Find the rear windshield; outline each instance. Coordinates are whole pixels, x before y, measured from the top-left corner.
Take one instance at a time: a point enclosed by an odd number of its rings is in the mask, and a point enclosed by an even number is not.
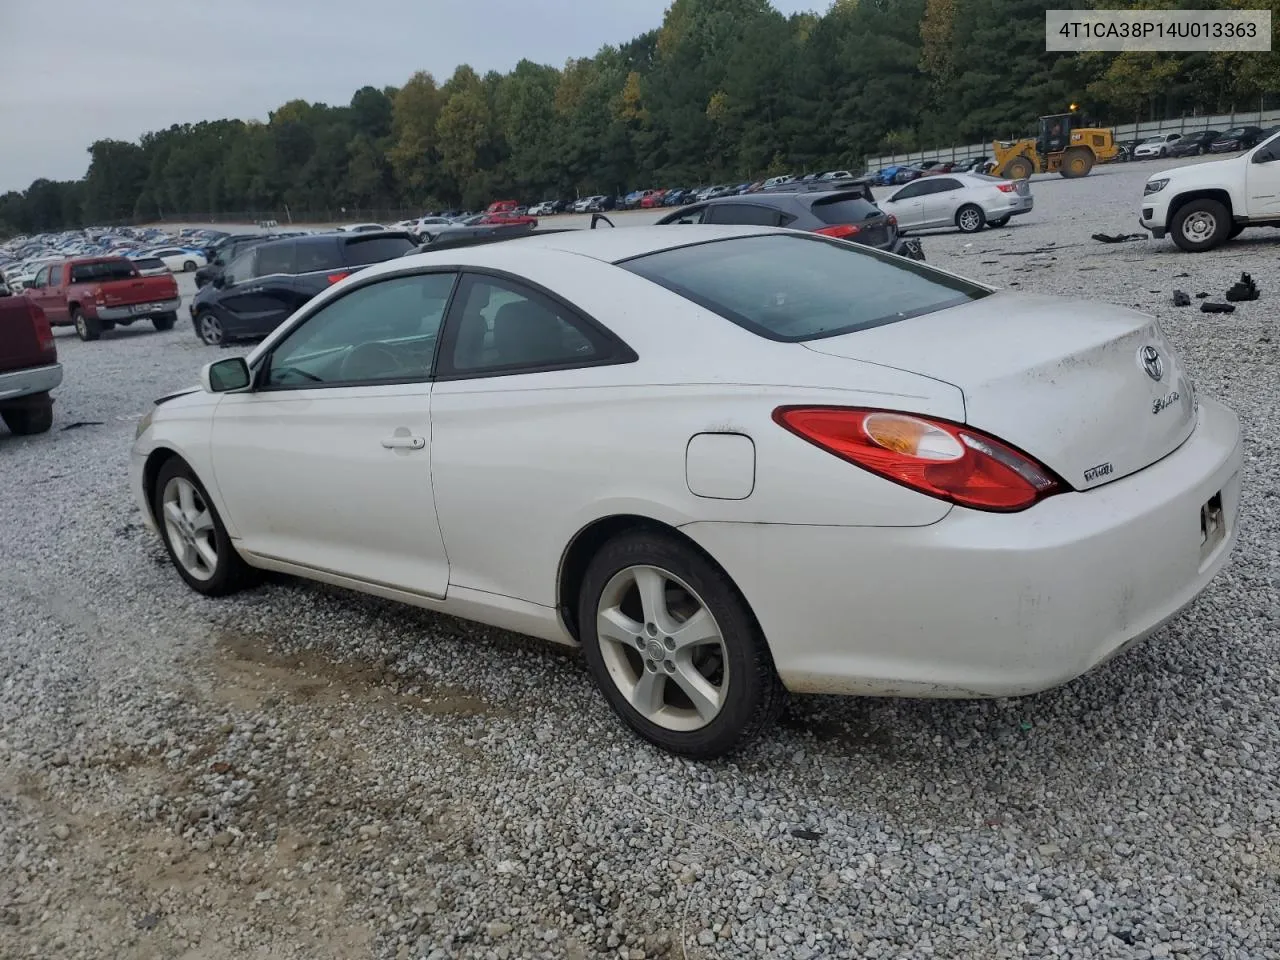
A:
[[[127,279],[138,275],[136,269],[128,260],[115,260],[73,265],[71,269],[71,282],[76,283]]]
[[[883,254],[863,246],[798,234],[771,234],[709,242],[641,256],[618,264],[764,337],[782,341],[802,341],[838,335],[883,325],[986,297],[990,291],[966,281],[943,274],[917,262]]]
[[[1222,136],[1224,138],[1232,138],[1241,136],[1246,133],[1246,128],[1242,127],[1237,128],[1233,128],[1225,132]]]
[[[348,265],[358,265],[375,263],[400,257],[417,248],[417,244],[406,235],[353,237],[346,244],[346,256]]]
[[[848,224],[857,223],[883,215],[882,211],[872,203],[858,196],[839,195],[829,198],[819,199],[813,203],[811,210],[816,217],[826,224]]]

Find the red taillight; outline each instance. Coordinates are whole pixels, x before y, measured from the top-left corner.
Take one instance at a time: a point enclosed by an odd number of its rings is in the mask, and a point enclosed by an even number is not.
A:
[[[933,497],[978,510],[1008,512],[1026,509],[1041,499],[1061,491],[1063,485],[1047,468],[1002,442],[966,426],[920,416],[877,410],[829,407],[780,407],[773,412],[775,421],[798,436],[839,457],[880,476]]]
[[[896,216],[890,213],[887,217],[887,222],[891,225],[897,225],[898,222]]]
[[[837,238],[844,238],[850,236],[857,235],[861,229],[858,225],[850,224],[845,224],[826,227],[816,230],[816,233]]]
[[[327,279],[328,283],[331,285],[335,284],[347,278],[350,274],[349,272],[337,272],[339,273],[328,274]]]
[[[1013,193],[1017,191],[1017,187],[1015,183],[1009,182],[1003,182],[996,185],[998,190],[1005,193]]]
[[[30,314],[38,348],[43,353],[52,353],[56,355],[56,347],[50,324],[43,310],[34,305],[30,305]]]

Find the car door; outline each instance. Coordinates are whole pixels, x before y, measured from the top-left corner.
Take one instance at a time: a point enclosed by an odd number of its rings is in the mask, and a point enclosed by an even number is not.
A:
[[[62,264],[49,266],[46,285],[42,292],[41,305],[50,324],[54,326],[69,323],[69,311],[67,305],[67,291],[64,282],[64,275],[69,272]]]
[[[24,288],[23,295],[30,301],[44,310],[47,296],[47,288],[50,270],[50,266],[45,266],[38,269],[29,284]]]
[[[258,280],[257,265],[258,246],[254,246],[244,251],[228,264],[223,272],[217,295],[210,300],[210,306],[218,316],[226,337],[230,338],[262,336],[262,331],[271,329],[277,324],[278,304],[264,293],[264,287]]]
[[[924,197],[929,181],[926,179],[913,181],[893,193],[881,206],[887,213],[891,213],[897,218],[900,229],[922,227],[924,223]]]
[[[291,329],[256,367],[253,391],[223,396],[214,414],[211,447],[216,482],[243,548],[258,556],[427,597],[443,598],[448,582],[448,563],[436,513],[431,471],[430,372],[438,334],[457,276],[450,271],[381,277],[330,300]]]
[[[566,515],[579,508],[578,491],[564,484],[557,471],[540,469],[561,454],[571,456],[581,449],[580,421],[573,413],[591,405],[584,397],[603,382],[597,367],[635,360],[634,352],[603,327],[557,298],[511,278],[468,272],[459,284],[441,340],[432,399],[432,471],[441,528],[450,559],[450,596],[459,588],[520,600],[554,608],[555,569],[544,558],[559,555],[565,544],[545,542],[551,526],[545,518]],[[582,464],[586,474],[629,469],[625,463]]]
[[[1246,182],[1248,197],[1248,214],[1251,219],[1280,219],[1280,137],[1274,137],[1254,152],[1247,167]]]
[[[945,176],[936,176],[930,178],[922,184],[926,191],[921,195],[922,203],[922,227],[944,227],[954,225],[956,211],[964,202],[964,185],[954,178]]]

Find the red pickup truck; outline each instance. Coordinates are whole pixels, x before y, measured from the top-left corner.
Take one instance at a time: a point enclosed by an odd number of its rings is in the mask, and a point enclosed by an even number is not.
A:
[[[49,323],[39,308],[24,296],[0,296],[0,416],[13,434],[34,434],[48,431],[52,424],[52,399],[49,392],[62,382],[62,369],[57,360],[56,346]]]
[[[182,298],[172,275],[142,277],[130,260],[121,257],[73,258],[41,268],[22,295],[41,308],[52,326],[74,325],[81,340],[97,340],[103,331],[142,320],[150,320],[159,331],[173,329]]]

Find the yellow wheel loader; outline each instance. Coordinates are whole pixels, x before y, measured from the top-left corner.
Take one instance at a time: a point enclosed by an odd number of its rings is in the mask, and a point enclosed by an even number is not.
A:
[[[1039,137],[1013,141],[996,141],[993,145],[994,166],[991,174],[1012,179],[1027,179],[1034,173],[1058,173],[1067,179],[1087,176],[1095,163],[1113,161],[1119,153],[1112,128],[1085,127],[1080,113],[1071,113],[1041,117],[1039,121]]]

